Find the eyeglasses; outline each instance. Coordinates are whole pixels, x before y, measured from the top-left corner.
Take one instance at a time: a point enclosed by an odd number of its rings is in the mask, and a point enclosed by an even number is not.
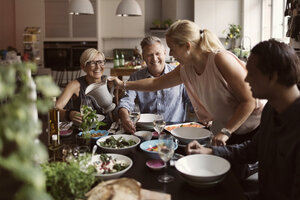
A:
[[[107,60],[98,60],[94,61],[90,61],[86,63],[92,67],[95,67],[96,65],[103,66],[105,65],[106,61]]]

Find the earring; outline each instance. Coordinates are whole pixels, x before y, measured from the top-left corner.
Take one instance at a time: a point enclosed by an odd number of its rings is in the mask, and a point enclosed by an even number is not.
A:
[[[187,52],[187,55],[191,54],[190,53],[189,49]]]

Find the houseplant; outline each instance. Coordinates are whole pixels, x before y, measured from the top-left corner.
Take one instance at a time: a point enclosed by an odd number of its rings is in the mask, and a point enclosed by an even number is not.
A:
[[[230,41],[231,45],[231,49],[233,50],[236,46],[236,39],[240,38],[241,37],[241,33],[242,27],[240,25],[230,24],[229,23],[229,27],[228,30],[224,30],[223,33],[227,31],[227,34],[225,40],[225,45],[228,45],[228,41]]]
[[[0,189],[0,196],[4,199],[25,199],[29,200],[38,199],[51,199],[50,195],[45,192],[45,176],[38,164],[48,158],[45,146],[38,142],[37,138],[41,131],[41,124],[37,117],[37,110],[46,113],[51,105],[51,97],[59,95],[60,90],[54,83],[51,77],[45,76],[37,76],[34,83],[30,72],[36,70],[36,65],[29,63],[16,63],[18,64],[4,65],[0,66],[0,106],[1,104],[0,114],[1,118],[0,123],[0,174],[5,175],[1,176]],[[38,99],[36,96],[36,91],[38,92]]]

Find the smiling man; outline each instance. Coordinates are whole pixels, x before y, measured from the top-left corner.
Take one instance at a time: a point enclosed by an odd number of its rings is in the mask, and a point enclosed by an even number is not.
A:
[[[154,92],[145,92],[129,90],[121,100],[116,110],[118,113],[125,131],[129,133],[133,133],[136,131],[134,126],[129,117],[129,112],[133,110],[136,102],[140,108],[141,113],[159,113],[163,114],[166,121],[169,122],[181,122],[185,121],[185,103],[189,103],[189,100],[183,85],[182,84],[175,87],[170,88],[161,90]],[[144,38],[141,42],[142,53],[143,59],[146,63],[147,67],[140,70],[132,74],[129,79],[130,81],[148,78],[151,77],[158,77],[167,73],[171,71],[176,67],[165,63],[166,51],[164,46],[159,38],[153,36],[149,36]]]

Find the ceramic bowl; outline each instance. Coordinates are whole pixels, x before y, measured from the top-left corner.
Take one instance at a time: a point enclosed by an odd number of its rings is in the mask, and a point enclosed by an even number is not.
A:
[[[171,130],[171,134],[179,140],[181,144],[187,144],[192,141],[195,140],[196,140],[200,143],[202,143],[206,140],[210,138],[212,136],[212,132],[211,132],[208,130],[203,128],[191,127],[181,127]]]
[[[126,154],[130,152],[141,142],[140,138],[137,137],[133,135],[119,134],[121,135],[112,135],[103,137],[97,140],[96,143],[100,148],[103,152],[112,153],[122,154]],[[127,141],[131,140],[135,141],[135,144],[128,147],[106,147],[101,144],[107,140],[108,138],[112,137],[116,140],[117,140],[121,137]]]
[[[107,136],[109,134],[107,130],[100,130],[94,131],[96,130],[90,130],[91,135],[90,139],[91,138],[95,140],[99,139],[99,138]],[[84,135],[87,134],[83,132],[79,132],[78,135],[80,137],[84,138]]]
[[[107,155],[112,157],[112,159],[116,159],[117,161],[121,161],[127,164],[129,166],[121,171],[115,173],[107,174],[100,174],[99,172],[94,175],[101,178],[104,180],[114,179],[118,178],[128,171],[132,166],[133,165],[133,161],[128,157],[123,155],[117,154],[107,154]],[[100,159],[100,155],[94,155],[92,158],[92,163]]]
[[[133,134],[141,138],[146,141],[149,140],[153,139],[152,138],[152,132],[150,131],[138,131]]]
[[[144,130],[152,130],[154,127],[153,122],[156,116],[155,114],[146,113],[142,113],[144,114],[141,114],[140,119],[138,121],[136,125],[140,128]]]
[[[158,145],[159,144],[159,140],[148,140],[150,141],[145,141],[140,144],[140,148],[151,158],[156,159],[160,159],[160,158],[157,151],[154,151],[146,150],[152,147],[154,147]],[[178,144],[176,143],[175,144],[175,149],[174,147],[175,151],[178,147]]]
[[[211,155],[197,154],[189,155],[179,159],[175,164],[175,168],[178,170],[185,181],[192,185],[198,186],[201,185],[213,185],[223,180],[224,177],[230,168],[230,163],[223,158],[217,156]]]
[[[147,167],[148,167],[153,170],[157,171],[162,169],[167,165],[161,160],[151,160],[146,162]]]

